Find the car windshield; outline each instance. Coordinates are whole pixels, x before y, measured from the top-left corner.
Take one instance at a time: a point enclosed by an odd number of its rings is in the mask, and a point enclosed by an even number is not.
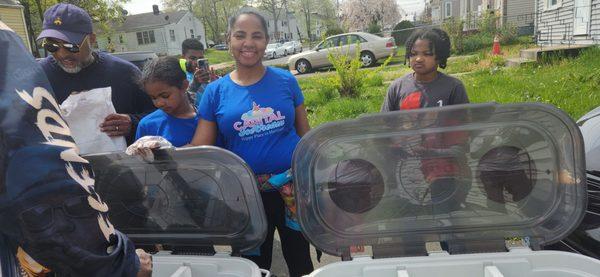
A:
[[[267,47],[267,49],[272,49],[277,48],[277,44],[268,44]]]
[[[284,46],[292,46],[295,44],[292,42],[288,42],[284,43]]]

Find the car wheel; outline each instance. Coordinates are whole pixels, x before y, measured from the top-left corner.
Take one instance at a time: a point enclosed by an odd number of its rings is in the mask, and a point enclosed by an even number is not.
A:
[[[276,59],[276,52],[273,52],[272,57],[272,59]]]
[[[362,63],[363,67],[369,67],[375,64],[376,61],[374,56],[371,52],[367,51],[363,51],[360,56],[360,59]]]
[[[284,56],[287,56],[288,54],[286,49],[284,52]]]
[[[304,59],[303,59],[296,61],[295,69],[296,69],[298,73],[302,74],[307,73],[311,71],[311,66],[310,62]]]

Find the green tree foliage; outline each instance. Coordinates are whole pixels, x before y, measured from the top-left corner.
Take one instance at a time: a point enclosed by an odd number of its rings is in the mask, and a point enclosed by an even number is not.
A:
[[[186,10],[192,12],[196,17],[200,19],[207,30],[207,37],[211,39],[216,43],[224,42],[225,38],[222,34],[227,33],[228,23],[228,19],[235,15],[244,2],[243,0],[163,0],[163,4],[167,10]]]
[[[401,46],[399,45],[404,45],[406,41],[412,32],[414,27],[413,23],[407,20],[403,20],[394,26],[392,34],[392,37],[395,39],[396,45]]]
[[[337,20],[336,9],[332,0],[298,0],[296,1],[290,1],[290,7],[295,11],[297,20],[303,25],[303,28],[308,36],[308,39],[312,39],[314,35],[317,20],[321,26],[325,26],[327,30],[339,27]]]
[[[123,3],[124,4],[130,1],[128,0],[69,0],[65,1],[49,0],[18,0],[18,3],[24,7],[24,14],[32,46],[36,49],[36,45],[35,40],[41,31],[44,12],[50,7],[60,2],[65,3],[69,3],[80,7],[89,13],[96,27],[99,28],[96,32],[100,31],[106,33],[110,32],[110,25],[116,22],[122,22],[124,15]]]
[[[375,22],[371,22],[368,26],[368,32],[372,34],[382,35],[381,34],[381,29],[380,25]]]

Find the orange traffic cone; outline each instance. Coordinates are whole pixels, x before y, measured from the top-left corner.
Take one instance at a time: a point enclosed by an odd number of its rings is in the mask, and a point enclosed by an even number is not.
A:
[[[493,42],[493,46],[492,53],[494,55],[500,55],[501,53],[500,46],[500,42],[499,37],[497,34],[494,38]]]

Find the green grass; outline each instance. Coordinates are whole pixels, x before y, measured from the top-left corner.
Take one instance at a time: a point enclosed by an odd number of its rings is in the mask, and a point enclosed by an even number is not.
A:
[[[224,50],[207,49],[206,51],[205,49],[205,56],[208,60],[211,65],[223,63],[228,62],[233,62],[233,58],[230,55],[228,51]]]
[[[600,105],[600,60],[600,48],[592,48],[583,52],[579,57],[575,58],[554,59],[547,63],[529,65],[518,68],[495,68],[492,57],[481,52],[467,57],[458,57],[450,60],[446,72],[451,73],[459,73],[458,78],[462,80],[467,90],[471,102],[493,102],[504,103],[527,102],[540,102],[552,104],[568,113],[572,118],[577,119],[590,110]],[[317,74],[313,77],[298,79],[305,96],[305,102],[309,115],[310,124],[314,127],[326,122],[337,120],[353,118],[361,114],[378,112],[385,96],[388,87],[391,81],[411,71],[406,65],[394,65],[386,68],[379,73],[377,78],[366,81],[360,96],[356,98],[342,98],[332,89],[335,85],[335,74]],[[506,48],[509,53],[516,52],[518,47]]]

